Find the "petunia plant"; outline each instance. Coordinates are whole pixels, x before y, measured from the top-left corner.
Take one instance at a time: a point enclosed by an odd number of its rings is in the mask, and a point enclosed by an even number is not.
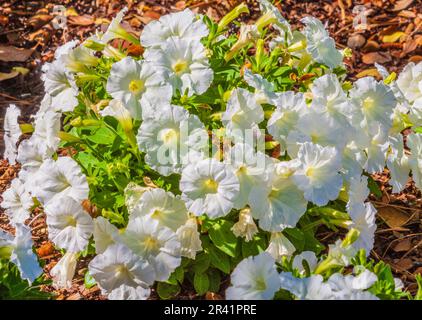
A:
[[[383,262],[375,263],[368,257],[374,245],[376,208],[367,200],[370,190],[376,191],[371,175],[388,168],[393,192],[401,192],[410,178],[421,189],[422,165],[422,64],[409,64],[398,77],[378,65],[383,82],[369,76],[352,83],[346,80],[347,71],[343,61],[350,51],[339,51],[320,20],[312,17],[303,18],[303,28],[294,29],[270,1],[260,0],[262,15],[254,24],[238,24],[236,19],[249,11],[245,4],[240,4],[217,23],[188,9],[162,17],[146,26],[139,39],[120,26],[126,10],[119,13],[105,33],[98,32],[81,43],[73,41],[58,49],[53,62],[44,66],[45,97],[31,125],[17,125],[17,107],[11,106],[6,117],[7,159],[21,163],[22,170],[4,195],[2,204],[17,230],[22,229],[35,205],[45,213],[49,238],[65,255],[49,273],[56,287],[71,287],[79,256],[89,257],[90,261],[84,278],[87,286],[97,285],[108,299],[148,299],[151,295],[165,299],[177,297],[183,288],[193,288],[200,297],[209,291],[223,293],[227,299],[380,299],[413,298]],[[19,250],[19,242],[0,234],[0,246],[14,246],[18,253],[12,261],[20,268],[22,276],[32,281],[39,274],[36,259],[25,239],[25,251]],[[334,231],[338,238],[322,243],[317,235],[321,227]],[[22,131],[33,135],[16,146]],[[409,132],[404,143],[403,129]]]

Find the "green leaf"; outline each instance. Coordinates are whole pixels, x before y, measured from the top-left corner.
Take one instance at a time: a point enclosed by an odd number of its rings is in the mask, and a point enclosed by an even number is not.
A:
[[[198,254],[193,262],[193,271],[196,273],[201,273],[205,272],[208,268],[210,264],[210,256],[204,253],[199,253],[201,254]]]
[[[201,237],[201,238],[204,251],[210,255],[211,265],[212,265],[226,274],[229,274],[231,269],[230,266],[230,260],[229,256],[219,250],[213,246],[208,237],[205,236]]]
[[[208,291],[210,282],[209,281],[208,275],[205,273],[195,273],[194,280],[194,287],[198,295],[203,295]]]
[[[220,289],[221,279],[220,271],[216,269],[209,269],[207,272],[210,284],[209,287],[209,291],[217,293]]]
[[[96,130],[94,134],[87,137],[88,140],[97,144],[107,145],[112,144],[116,136],[110,129],[103,127],[102,127],[97,130]]]
[[[295,247],[299,252],[303,251],[305,246],[305,236],[303,232],[297,228],[288,228],[283,231],[285,235]]]
[[[238,240],[231,230],[233,223],[226,220],[219,220],[221,221],[214,222],[209,230],[209,235],[212,241],[216,247],[228,255],[232,257],[236,257],[236,252]]]
[[[416,274],[415,278],[417,282],[418,288],[418,290],[415,296],[415,300],[422,300],[422,275],[418,274]]]
[[[94,278],[90,275],[89,271],[88,270],[85,274],[84,279],[84,284],[87,289],[89,289],[95,286],[96,284],[96,282]]]
[[[377,198],[381,198],[382,197],[382,193],[378,185],[373,178],[369,176],[368,179],[368,187],[371,193],[373,193]]]
[[[265,239],[261,237],[255,236],[251,241],[245,242],[247,241],[242,241],[242,254],[243,258],[244,258],[257,255],[261,252],[265,250],[265,249],[268,245],[266,240]]]
[[[163,282],[158,282],[157,287],[157,292],[161,299],[167,300],[172,298],[176,296],[180,291],[180,286],[178,285],[174,285]]]
[[[412,128],[414,132],[422,134],[422,127],[415,127],[417,128]]]

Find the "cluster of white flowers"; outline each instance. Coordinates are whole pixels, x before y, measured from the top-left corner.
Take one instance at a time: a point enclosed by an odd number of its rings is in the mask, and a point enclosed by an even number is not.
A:
[[[232,229],[235,235],[249,242],[260,229],[272,233],[268,251],[241,261],[231,276],[232,285],[226,293],[228,299],[270,299],[281,287],[302,299],[325,298],[330,299],[375,298],[367,290],[376,280],[376,276],[366,271],[355,276],[334,274],[326,282],[319,274],[300,279],[286,273],[278,273],[276,264],[284,257],[292,257],[296,249],[282,232],[287,228],[294,228],[310,206],[322,207],[337,199],[343,187],[348,195],[347,212],[350,218],[349,229],[359,230],[359,237],[350,247],[344,248],[338,243],[331,246],[329,256],[348,266],[353,253],[362,248],[369,254],[374,242],[376,208],[366,201],[369,194],[366,174],[381,172],[388,166],[394,193],[403,191],[411,173],[417,187],[422,189],[422,134],[412,133],[407,136],[407,152],[401,136],[403,117],[414,126],[421,126],[422,102],[422,64],[409,64],[395,81],[377,81],[371,77],[360,78],[349,91],[333,70],[343,66],[343,56],[319,20],[310,17],[303,19],[304,31],[293,31],[277,9],[266,0],[260,0],[264,15],[255,26],[242,27],[239,42],[246,29],[245,41],[252,41],[270,22],[279,34],[271,43],[272,50],[283,45],[299,59],[299,64],[319,63],[325,66],[326,74],[316,79],[306,92],[277,92],[273,83],[248,69],[244,71],[242,84],[230,91],[221,119],[222,129],[234,142],[219,155],[209,155],[207,123],[181,105],[172,104],[172,97],[179,96],[185,99],[203,94],[210,88],[215,76],[209,61],[210,53],[203,43],[209,31],[202,17],[189,10],[164,16],[146,26],[139,42],[145,49],[142,59],[123,56],[108,44],[112,39],[129,37],[120,25],[125,9],[118,15],[104,34],[98,33],[79,46],[77,42],[71,42],[57,50],[54,62],[44,67],[45,97],[38,113],[34,116],[32,136],[15,147],[21,134],[17,119],[20,111],[13,105],[7,110],[5,125],[7,142],[5,156],[12,164],[16,159],[23,168],[3,197],[2,206],[19,231],[15,239],[0,240],[13,246],[17,260],[22,259],[21,243],[24,242],[24,253],[29,255],[28,242],[19,240],[36,198],[43,207],[47,218],[49,240],[67,252],[51,272],[57,286],[70,286],[75,271],[78,254],[93,240],[97,254],[89,265],[89,272],[108,299],[147,299],[154,281],[166,281],[181,262],[182,257],[193,259],[202,248],[197,218],[204,215],[211,219],[222,218],[235,211],[239,219]],[[75,78],[101,62],[96,50],[114,59],[105,87],[112,100],[97,116],[113,116],[132,130],[132,120],[142,121],[136,135],[137,145],[149,167],[166,177],[173,174],[180,175],[179,196],[160,188],[144,187],[131,183],[125,189],[126,205],[129,213],[128,226],[120,230],[103,217],[92,218],[81,205],[90,195],[88,180],[75,160],[68,156],[58,156],[62,115],[83,104]],[[279,146],[284,160],[268,156],[264,150],[257,151],[247,136],[249,130],[252,138],[263,138],[266,130]],[[302,252],[291,261],[300,274],[304,274],[303,259],[311,270],[317,268],[318,260],[313,252]],[[37,261],[31,258],[18,262],[25,277],[33,279],[38,270],[31,267]],[[241,48],[245,43],[237,43],[233,48]]]

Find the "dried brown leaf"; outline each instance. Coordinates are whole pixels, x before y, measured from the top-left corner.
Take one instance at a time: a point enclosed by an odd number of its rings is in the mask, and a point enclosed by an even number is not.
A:
[[[407,222],[409,220],[409,216],[406,213],[391,206],[386,206],[384,207],[379,207],[378,210],[378,214],[381,219],[391,228],[395,228],[404,226]]]
[[[408,238],[407,238],[400,240],[393,248],[393,250],[396,252],[406,252],[411,249],[412,244],[410,239]]]
[[[72,16],[68,17],[68,23],[72,25],[81,26],[89,26],[94,24],[95,22],[95,18],[91,16],[87,15],[84,15],[80,16]]]
[[[40,14],[32,17],[28,20],[28,25],[32,27],[34,29],[38,29],[40,28],[51,21],[53,18],[54,17],[47,14]]]
[[[368,64],[374,64],[375,62],[381,64],[383,64],[391,61],[392,60],[391,56],[387,53],[379,52],[371,52],[363,55],[362,58],[363,63]]]
[[[392,11],[400,11],[405,9],[409,7],[414,1],[415,0],[401,0],[397,1]]]
[[[31,56],[34,51],[33,49],[29,49],[19,48],[12,46],[10,46],[0,45],[0,61],[9,62],[24,62]]]

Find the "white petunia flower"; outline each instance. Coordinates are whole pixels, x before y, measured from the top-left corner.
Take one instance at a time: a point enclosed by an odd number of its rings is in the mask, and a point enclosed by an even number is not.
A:
[[[302,93],[295,93],[292,91],[279,93],[277,99],[273,102],[276,106],[276,109],[273,113],[268,121],[267,126],[268,132],[272,135],[275,140],[279,142],[284,149],[286,148],[286,139],[288,135],[296,126],[299,119],[307,110],[306,99]]]
[[[115,290],[122,290],[113,293],[112,297],[116,298],[133,288],[137,291],[141,290],[142,297],[144,290],[149,290],[149,286],[153,285],[155,278],[155,274],[154,270],[148,262],[132,252],[129,248],[122,244],[115,244],[108,247],[105,252],[98,255],[89,263],[88,269],[91,276],[95,279],[103,294],[109,295]]]
[[[303,32],[305,34],[307,41],[307,51],[311,54],[315,61],[326,65],[332,69],[343,65],[343,56],[341,52],[336,49],[335,43],[334,39],[331,38],[321,22],[321,21],[316,18],[307,16],[300,21],[306,25],[306,26]]]
[[[78,105],[78,101],[77,97],[79,93],[73,75],[67,70],[64,64],[61,60],[57,60],[50,64],[50,65],[44,79],[45,92],[52,97],[51,104],[52,108],[56,111],[66,112],[73,111],[76,106]]]
[[[334,299],[339,300],[378,300],[378,298],[370,292],[364,291],[368,289],[378,280],[377,276],[368,270],[366,270],[357,276],[350,275],[343,276],[342,274],[338,273],[333,274],[326,282],[329,285]]]
[[[245,207],[249,202],[249,198],[252,188],[257,185],[268,182],[271,174],[274,169],[273,159],[269,157],[262,152],[256,151],[249,144],[241,143],[236,143],[234,146],[225,151],[224,158],[224,162],[231,165],[234,169],[240,185],[240,189],[239,194],[234,203],[234,208],[241,209]]]
[[[134,182],[130,182],[126,187],[124,191],[125,200],[125,204],[128,210],[129,216],[130,216],[135,209],[138,204],[140,199],[144,192],[149,191],[149,187],[145,187],[138,185]]]
[[[277,272],[274,258],[267,252],[264,252],[256,256],[246,258],[239,263],[231,274],[231,286],[226,291],[226,299],[231,300],[268,300],[273,298],[275,293],[280,289],[280,280]]]
[[[222,121],[227,130],[231,130],[238,129],[243,130],[250,129],[253,124],[258,124],[264,120],[264,113],[261,105],[257,103],[254,94],[244,89],[240,88],[237,88],[232,91],[225,111],[222,116]]]
[[[19,177],[25,182],[25,184],[31,185],[33,176],[47,159],[51,158],[54,153],[54,150],[45,146],[41,140],[36,138],[32,138],[22,141],[19,146],[18,149],[17,161],[21,164],[21,169],[19,173]]]
[[[343,150],[342,171],[344,180],[347,185],[349,180],[353,177],[359,177],[362,175],[363,167],[365,163],[366,159],[366,155],[363,150],[358,147],[355,141],[351,141],[350,143],[346,145],[345,149]]]
[[[358,250],[364,249],[368,257],[374,245],[375,232],[377,227],[376,222],[376,214],[377,210],[375,208],[370,202],[363,204],[362,202],[360,205],[356,204],[348,210],[348,212],[352,220],[352,223],[349,227],[349,229],[353,228],[359,231],[359,236],[357,240],[351,245]]]
[[[262,77],[261,75],[253,73],[248,69],[245,69],[244,74],[244,78],[247,84],[255,89],[254,95],[257,103],[260,104],[268,103],[270,104],[274,104],[274,100],[277,98],[277,94],[275,93],[275,89],[273,84]]]
[[[172,89],[170,85],[165,84],[165,79],[164,70],[157,67],[143,60],[137,61],[131,57],[127,57],[113,64],[107,84],[107,92],[114,98],[123,102],[124,106],[128,109],[134,118],[139,119],[143,117],[143,111],[148,105],[146,101],[151,100],[158,104],[164,104],[170,102],[172,94]]]
[[[18,122],[18,118],[21,114],[20,110],[17,106],[12,104],[6,110],[4,117],[4,136],[3,136],[5,148],[3,156],[4,159],[7,159],[10,164],[13,165],[16,163],[17,149],[17,143],[22,133]]]
[[[389,137],[390,145],[390,149],[388,153],[387,160],[387,166],[389,170],[390,174],[390,178],[389,183],[393,187],[392,192],[395,193],[401,192],[405,187],[406,184],[409,179],[410,168],[409,163],[409,157],[405,154],[404,150],[403,137],[401,134],[397,134],[397,135]]]
[[[388,131],[386,131],[384,125],[383,125],[375,121],[368,129],[368,131],[364,132],[361,129],[362,138],[358,145],[361,149],[365,151],[366,156],[366,160],[363,165],[363,168],[369,173],[382,172],[385,166],[386,162],[387,153],[389,146],[388,135]]]
[[[161,109],[157,111],[153,117],[144,120],[139,129],[137,136],[138,145],[140,150],[146,152],[145,161],[149,165],[163,175],[167,176],[173,173],[180,173],[185,165],[189,163],[193,152],[205,152],[205,149],[208,144],[208,134],[204,126],[196,115],[192,115],[182,107],[171,105],[164,105]]]
[[[357,111],[353,108],[355,107],[350,102],[342,88],[341,84],[335,74],[327,74],[315,80],[312,86],[312,103],[310,107],[311,109],[321,113],[327,114],[332,121],[337,122],[343,126],[344,130],[343,135],[352,134],[353,130],[349,121]]]
[[[103,217],[100,216],[94,219],[94,225],[93,234],[95,245],[95,249],[97,254],[102,253],[111,245],[121,241],[118,228],[116,227]]]
[[[45,206],[45,210],[47,217],[47,222],[49,238],[51,241],[59,247],[65,249],[69,252],[79,252],[85,249],[94,230],[94,225],[91,216],[85,211],[81,205],[72,198],[67,196],[63,196],[49,203]]]
[[[141,35],[141,45],[146,48],[153,47],[159,47],[172,37],[199,41],[200,40],[208,35],[209,31],[207,27],[203,22],[200,16],[195,14],[190,9],[186,9],[183,11],[162,16],[159,20],[154,20],[146,25]]]
[[[307,278],[297,278],[293,276],[291,272],[281,272],[280,275],[281,288],[290,292],[295,295],[298,299],[303,300],[330,300],[334,299],[330,286],[326,283],[321,275],[313,275]]]
[[[184,202],[180,198],[175,196],[170,192],[166,192],[164,189],[153,188],[144,192],[139,200],[139,202],[135,209],[130,215],[130,219],[134,219],[138,217],[147,216],[158,221],[160,225],[167,227],[175,232],[181,226],[185,224],[189,216]]]
[[[147,216],[131,219],[125,231],[122,235],[123,242],[137,255],[147,260],[155,271],[155,280],[160,281],[166,281],[174,270],[181,264],[181,245],[175,232],[168,228],[160,225],[158,221]]]
[[[411,154],[409,160],[409,164],[411,168],[412,172],[412,176],[416,186],[422,191],[422,134],[415,133],[408,135],[407,140],[407,144],[411,151]]]
[[[191,259],[195,259],[196,253],[202,250],[202,243],[200,239],[200,234],[198,231],[198,225],[197,221],[195,217],[192,217],[187,220],[185,224],[178,228],[176,232],[178,238],[181,245],[181,255]]]
[[[105,33],[101,36],[101,43],[105,44],[115,39],[125,39],[126,37],[126,32],[121,25],[123,19],[125,15],[128,11],[128,7],[124,7],[116,16],[117,17],[113,18]]]
[[[305,273],[305,269],[303,265],[305,260],[309,267],[309,271],[312,272],[314,271],[318,263],[318,259],[313,251],[304,251],[299,254],[295,256],[293,260],[292,265],[293,268],[298,270],[300,274],[304,274]]]
[[[83,46],[79,46],[70,51],[66,54],[61,57],[61,60],[64,64],[67,70],[76,73],[82,72],[83,73],[89,73],[90,71],[87,67],[93,67],[97,66],[99,62],[99,58],[94,55],[95,51],[94,51]]]
[[[421,127],[422,125],[422,98],[420,98],[417,100],[411,105],[409,114],[408,115],[410,121],[414,127]]]
[[[260,9],[263,13],[263,15],[260,19],[264,24],[270,23],[274,24],[274,27],[281,32],[289,37],[291,36],[291,32],[290,25],[287,21],[281,14],[279,10],[268,0],[259,0]],[[257,24],[260,24],[259,19]]]
[[[291,131],[287,137],[287,151],[290,157],[296,157],[300,147],[305,142],[311,142],[320,145],[324,147],[329,146],[335,147],[339,151],[343,150],[348,140],[348,131],[343,124],[337,121],[333,121],[329,114],[325,113],[319,113],[314,110],[310,110],[299,118],[295,130]]]
[[[390,87],[384,84],[382,81],[378,82],[372,77],[365,77],[358,80],[354,83],[354,87],[350,91],[350,96],[355,109],[358,110],[360,115],[351,120],[358,126],[362,128],[370,127],[375,123],[379,123],[388,130],[392,124],[392,116],[393,110],[397,103],[397,101]]]
[[[72,280],[75,274],[77,264],[77,260],[78,254],[71,252],[67,252],[57,263],[51,270],[50,273],[53,279],[53,286],[58,289],[63,288],[67,289],[71,288],[72,284]]]
[[[251,241],[256,233],[258,233],[258,229],[254,221],[250,211],[250,208],[245,208],[245,209],[239,211],[239,218],[238,222],[235,223],[232,228],[233,234],[237,237],[244,237],[246,242],[247,242]]]
[[[111,293],[106,297],[110,300],[147,300],[151,294],[151,290],[149,288],[145,288],[141,286],[134,287],[124,284],[111,291]]]
[[[344,246],[341,239],[337,239],[337,241],[333,244],[329,244],[328,246],[329,250],[328,255],[334,262],[336,264],[340,266],[344,266],[345,267],[350,265],[352,260],[356,255],[358,251],[356,248],[351,245]]]
[[[32,198],[28,192],[25,188],[25,186],[19,178],[15,178],[11,183],[11,185],[2,195],[3,201],[1,202],[1,206],[9,217],[11,224],[13,225],[17,223],[23,223],[30,217],[31,207],[33,206],[33,202]]]
[[[86,177],[81,171],[81,169],[73,159],[69,157],[59,157],[56,161],[52,160],[45,160],[34,178],[32,194],[44,205],[51,201],[58,199],[64,196],[68,196],[78,201],[82,201],[88,198],[89,188]]]
[[[239,193],[240,188],[238,179],[231,168],[225,164],[212,159],[206,159],[195,163],[189,164],[182,172],[182,176],[180,182],[180,189],[182,193],[182,198],[186,203],[188,210],[198,216],[206,214],[212,219],[227,215],[233,207],[235,200]]]
[[[42,269],[39,265],[37,257],[33,252],[32,246],[33,248],[32,234],[30,228],[20,223],[16,223],[15,228],[15,237],[12,236],[0,229],[0,247],[7,247],[11,252],[10,261],[17,266],[20,272],[21,278],[27,280],[30,285],[34,281],[42,274]]]
[[[306,210],[307,206],[307,202],[302,191],[298,189],[293,180],[293,176],[297,166],[297,161],[290,161],[288,162],[281,162],[276,165],[276,169],[272,176],[270,181],[266,184],[254,187],[251,191],[249,199],[252,214],[254,218],[259,220],[259,226],[264,230],[274,232],[279,232],[286,228],[291,228],[295,227],[297,223]]]
[[[59,145],[60,141],[59,134],[61,126],[61,114],[53,111],[47,111],[36,118],[34,124],[34,131],[31,139],[39,140],[39,145],[42,149],[42,153],[46,154],[51,150],[56,151]]]
[[[306,200],[310,201],[319,206],[324,206],[330,201],[336,199],[342,186],[342,178],[339,172],[341,168],[341,157],[336,149],[332,147],[322,147],[316,144],[305,142],[300,148],[298,154],[298,158],[300,165],[293,175],[293,180],[296,184],[298,188],[304,192],[304,196]]]
[[[290,257],[295,253],[296,249],[292,243],[280,232],[276,232],[278,233],[272,233],[271,236],[269,245],[267,249],[266,248],[266,252],[270,253],[273,258],[278,262],[282,262],[282,257]]]
[[[173,87],[173,92],[179,91],[181,95],[185,95],[186,90],[189,97],[195,94],[202,94],[208,89],[213,79],[213,72],[209,65],[204,46],[198,41],[187,39],[180,39],[171,37],[163,45],[158,48],[153,48],[146,50],[144,54],[145,60],[150,61],[156,67],[164,68],[168,76],[168,80]]]
[[[347,184],[349,184],[348,191],[348,196],[349,198],[346,207],[348,211],[353,211],[353,207],[356,205],[360,205],[364,203],[368,197],[370,193],[368,186],[368,178],[364,175],[357,177],[351,177]]]
[[[412,102],[422,97],[422,63],[414,64],[416,63],[412,62],[406,65],[400,74],[397,80],[397,84],[399,88],[409,102]]]

